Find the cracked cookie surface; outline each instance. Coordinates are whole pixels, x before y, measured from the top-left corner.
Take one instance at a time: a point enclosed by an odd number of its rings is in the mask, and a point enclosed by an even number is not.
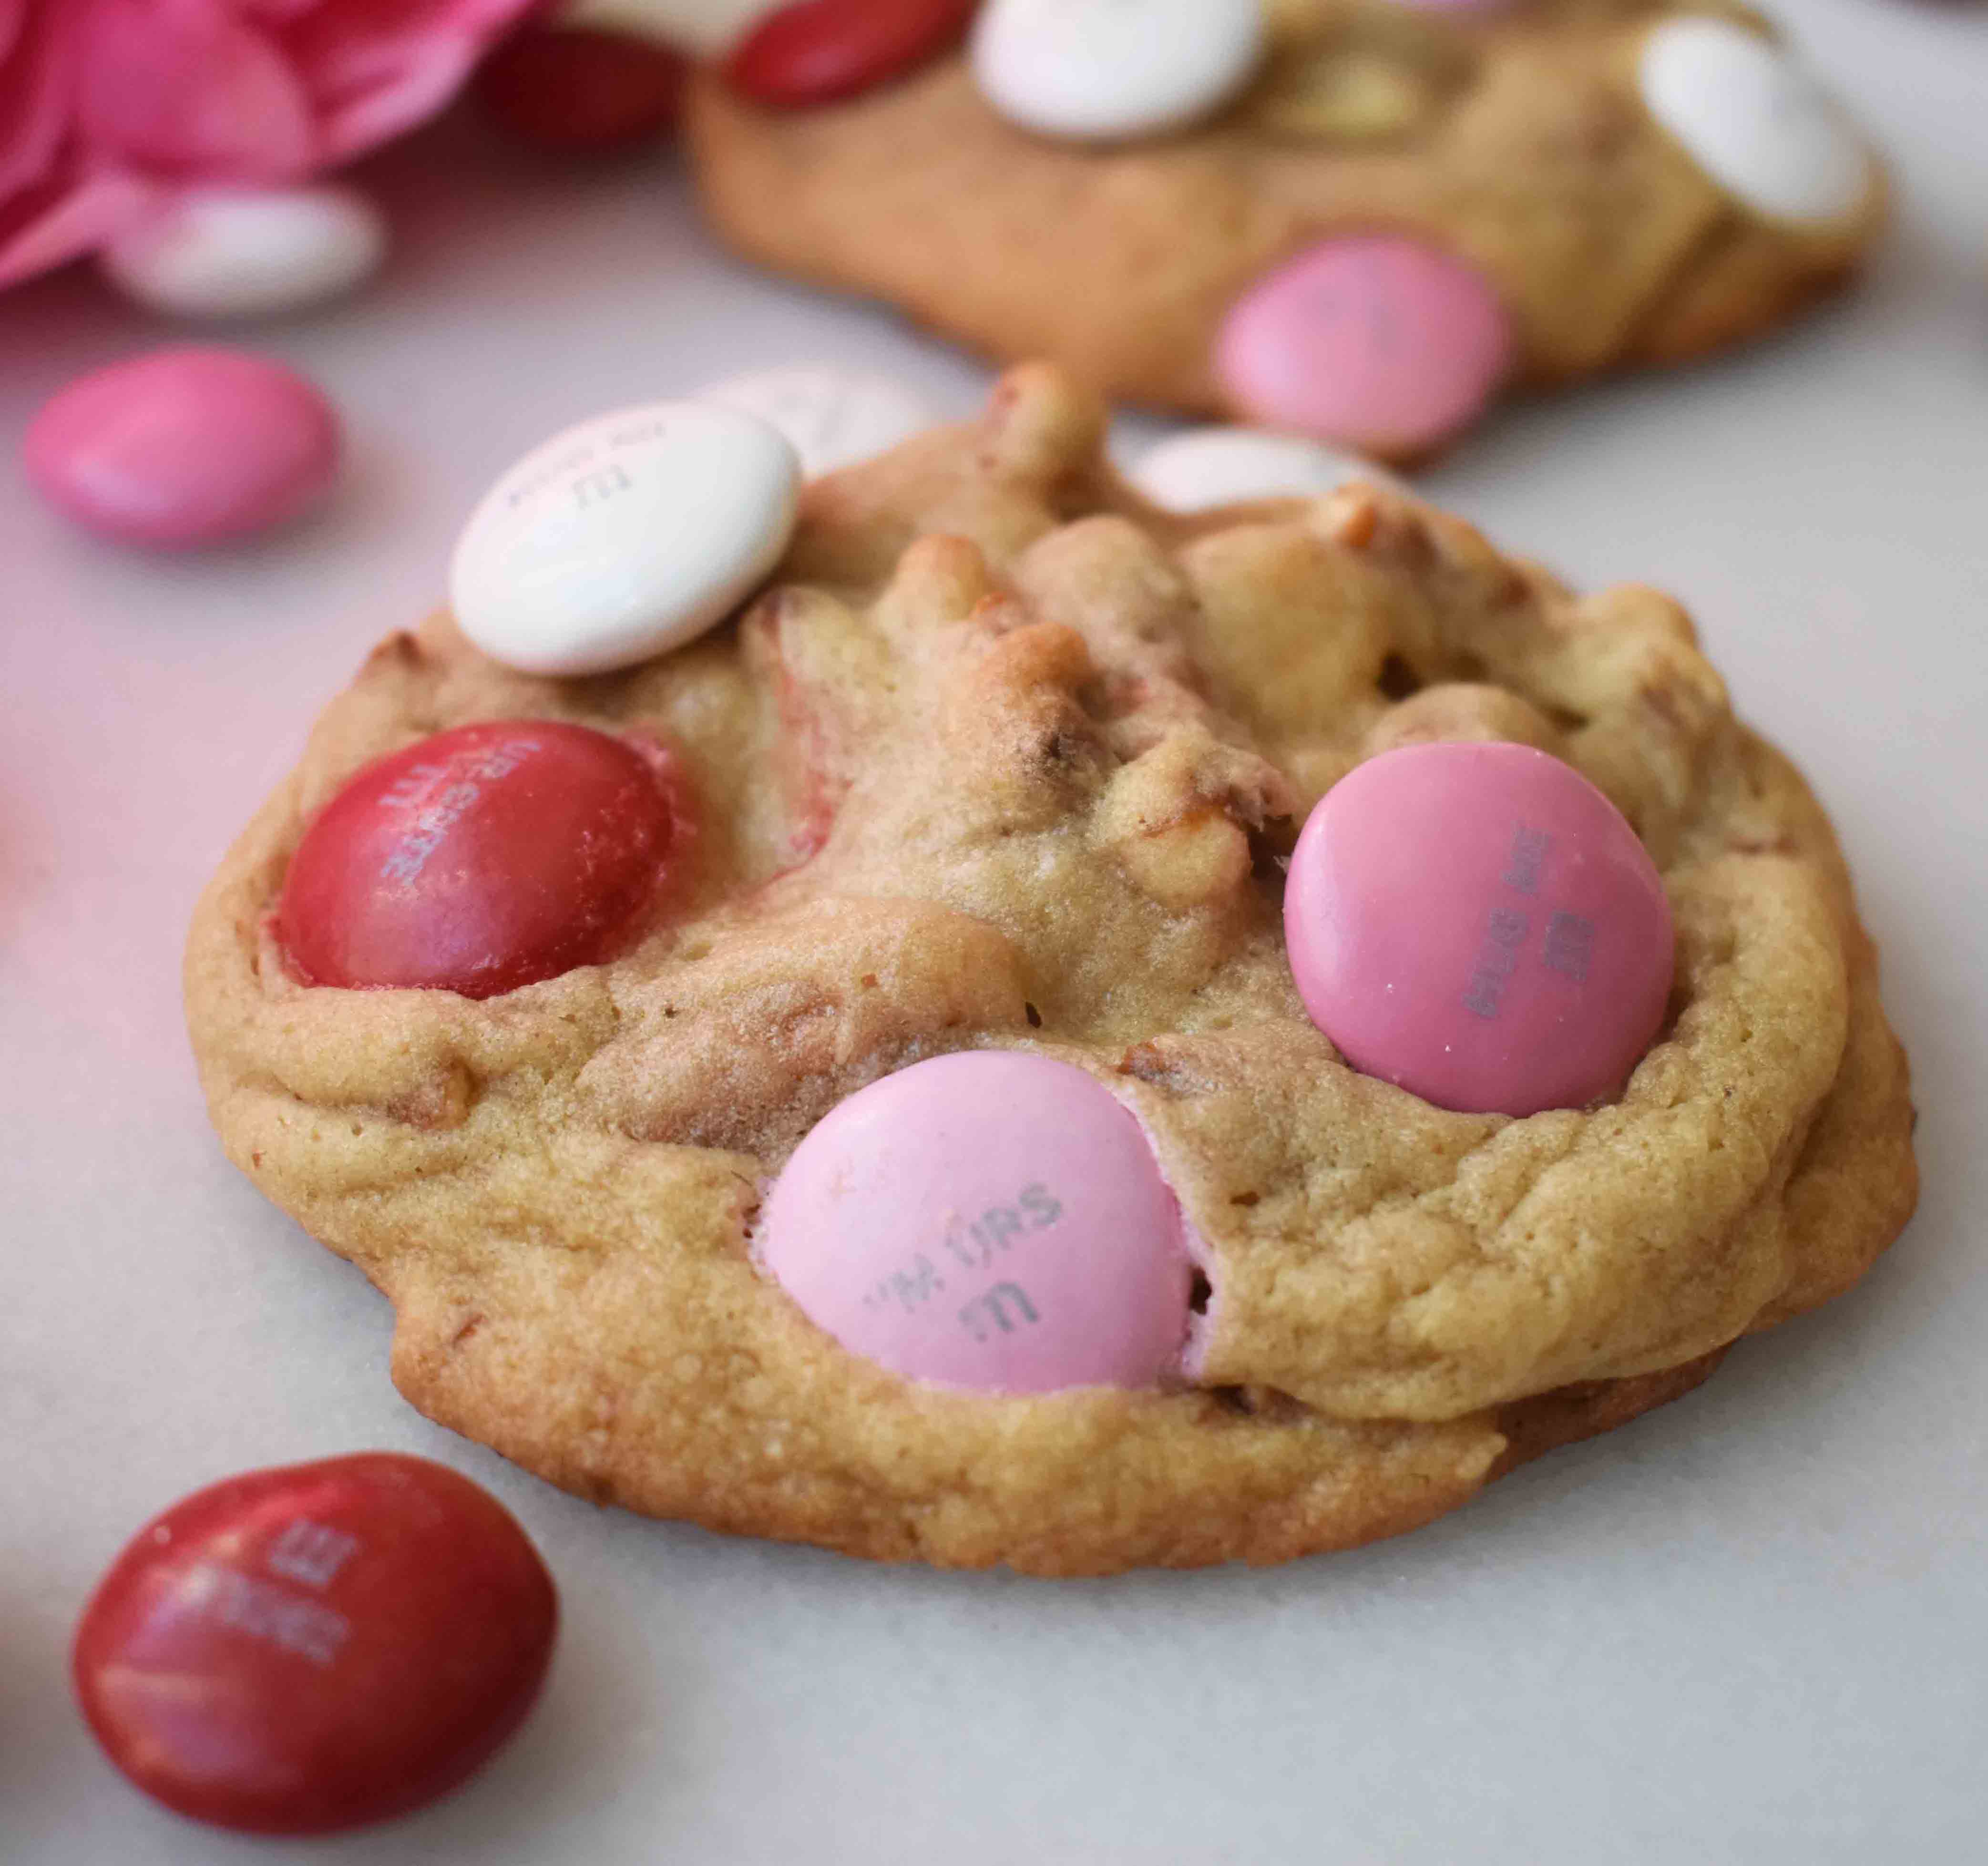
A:
[[[1176,135],[1103,147],[1044,140],[1006,123],[980,95],[963,52],[850,100],[800,112],[760,109],[707,72],[693,86],[685,127],[708,218],[730,243],[769,267],[891,303],[918,320],[999,359],[1049,358],[1105,395],[1195,413],[1251,411],[1217,358],[1225,319],[1268,274],[1320,243],[1382,232],[1415,238],[1475,269],[1493,291],[1512,326],[1509,387],[1547,387],[1619,367],[1676,362],[1755,334],[1783,320],[1853,272],[1884,212],[1882,178],[1866,157],[1861,189],[1802,218],[1761,212],[1728,185],[1773,135],[1773,100],[1752,100],[1759,121],[1739,132],[1702,90],[1686,93],[1720,144],[1740,136],[1743,162],[1721,180],[1644,101],[1642,60],[1652,31],[1691,20],[1741,28],[1740,45],[1776,43],[1767,23],[1737,5],[1679,8],[1652,0],[1542,0],[1490,15],[1445,13],[1378,0],[1273,0],[1267,59],[1249,89],[1212,119]],[[1423,446],[1320,431],[1384,454],[1415,455]]]
[[[1735,1338],[1847,1289],[1904,1223],[1915,1195],[1905,1065],[1878,1006],[1875,964],[1827,821],[1790,766],[1738,722],[1678,606],[1637,586],[1581,596],[1412,497],[1373,486],[1180,519],[1144,504],[1103,461],[1100,409],[1053,370],[1008,376],[982,417],[808,486],[794,542],[766,592],[703,640],[617,674],[556,681],[509,672],[468,646],[444,613],[380,645],[231,854],[198,908],[186,965],[189,1020],[213,1118],[232,1159],[395,1303],[394,1379],[420,1408],[570,1489],[639,1510],[877,1557],[1060,1574],[1294,1557],[1404,1530],[1450,1508],[1523,1457],[1627,1418],[1695,1384]],[[1085,1070],[1135,1113],[1207,1251],[1213,1292],[1192,1386],[973,1395],[898,1380],[822,1335],[751,1260],[762,1190],[814,1122],[861,1085],[927,1056],[975,1046],[1038,1053]],[[1310,804],[1360,759],[1419,739],[1532,743],[1572,762],[1625,812],[1663,874],[1679,935],[1667,1023],[1617,1099],[1520,1119],[1445,1112],[1344,1066],[1297,998],[1280,934],[1280,860]],[[493,997],[306,987],[289,972],[270,924],[289,859],[315,815],[360,765],[431,732],[478,721],[538,718],[644,734],[672,749],[698,799],[695,859],[664,918],[620,957]]]

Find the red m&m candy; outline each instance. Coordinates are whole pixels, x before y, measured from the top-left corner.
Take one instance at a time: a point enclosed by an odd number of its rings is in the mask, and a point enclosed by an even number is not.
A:
[[[277,911],[276,934],[298,973],[316,985],[437,988],[483,999],[610,958],[637,935],[665,882],[681,867],[692,822],[678,768],[667,752],[573,725],[525,719],[461,728],[420,742],[361,769],[320,813],[293,855]]]
[[[724,69],[733,87],[758,103],[776,107],[794,108],[834,101],[900,76],[945,51],[962,38],[975,11],[975,0],[796,0],[762,20],[732,52]]]
[[[79,1624],[73,1657],[73,1682],[85,1718],[114,1763],[140,1788],[181,1814],[228,1827],[276,1834],[326,1833],[404,1813],[461,1784],[516,1729],[535,1702],[549,1665],[558,1614],[554,1585],[535,1550],[509,1513],[478,1486],[441,1465],[377,1452],[259,1472],[225,1481],[184,1499],[140,1531],[100,1583]]]
[[[684,59],[668,48],[631,35],[588,29],[526,28],[501,44],[479,67],[474,84],[478,100],[499,122],[520,140],[553,152],[578,154],[606,153],[633,147],[664,134],[675,124],[686,69]]]
[[[1449,1109],[1523,1115],[1550,1108],[1582,1106],[1618,1089],[1662,1026],[1672,978],[1675,934],[1662,882],[1633,829],[1604,795],[1564,762],[1530,747],[1506,743],[1439,743],[1405,746],[1359,765],[1319,803],[1305,826],[1290,862],[1284,906],[1287,952],[1297,986],[1312,1017],[1353,1066]]]

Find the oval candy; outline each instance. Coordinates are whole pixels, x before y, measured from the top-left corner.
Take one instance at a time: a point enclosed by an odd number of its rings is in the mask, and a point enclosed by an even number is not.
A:
[[[124,295],[153,309],[184,318],[225,318],[282,313],[336,297],[370,277],[384,259],[388,238],[384,217],[364,196],[343,186],[273,188],[207,185],[184,188],[111,241],[97,255],[103,272]]]
[[[1262,59],[1266,42],[1259,0],[1154,0],[1134,5],[1121,0],[989,0],[975,22],[971,42],[972,72],[982,96],[999,115],[1023,128],[1051,136],[1087,140],[1115,140],[1175,129],[1209,115],[1243,88]]]
[[[1569,766],[1544,752],[1517,744],[1439,742],[1408,745],[1361,762],[1330,789],[1311,813],[1293,854],[1283,902],[1287,958],[1309,1014],[1351,1065],[1447,1109],[1523,1116],[1550,1108],[1583,1107],[1619,1089],[1662,1026],[1672,981],[1675,932],[1663,884],[1635,832],[1606,796]]]
[[[522,1723],[539,1695],[555,1641],[558,1606],[553,1580],[524,1532],[493,1498],[447,1467],[411,1457],[375,1452],[244,1474],[187,1497],[140,1531],[103,1579],[80,1619],[72,1656],[73,1688],[90,1727],[114,1764],[141,1790],[181,1814],[232,1829],[276,1834],[326,1834],[403,1814],[455,1788],[481,1767]]]
[[[1175,512],[1195,512],[1236,503],[1274,499],[1322,497],[1346,485],[1362,482],[1398,489],[1401,483],[1384,468],[1347,451],[1299,436],[1236,426],[1213,426],[1188,430],[1158,443],[1136,459],[1128,475],[1131,483],[1155,502]]]
[[[963,36],[974,11],[975,0],[796,0],[762,19],[733,49],[724,67],[732,87],[755,102],[775,108],[802,108],[842,100],[902,76],[943,53]]]
[[[289,520],[322,495],[335,478],[340,449],[340,424],[327,400],[309,381],[280,363],[235,350],[175,347],[109,366],[74,380],[49,401],[30,425],[22,445],[27,477],[49,501],[81,525],[124,541],[167,548],[197,546],[247,535]]]
[[[1358,235],[1326,241],[1284,263],[1242,294],[1227,314],[1217,340],[1216,369],[1226,392],[1253,421],[1393,458],[1425,454],[1453,437],[1479,415],[1511,368],[1516,343],[1510,320],[1495,291],[1473,267],[1422,240],[1404,235]]]
[[[805,1137],[767,1199],[759,1259],[810,1320],[849,1350],[906,1378],[985,1392],[1033,1394],[1092,1384],[1148,1388],[1178,1370],[1189,1327],[1193,1270],[1178,1208],[1136,1119],[1091,1077],[1070,1065],[1026,1053],[976,1050],[928,1060],[871,1083],[837,1106]]]
[[[766,577],[785,549],[795,522],[800,468],[791,445],[766,423],[729,408],[683,401],[631,407],[564,430],[525,457],[498,481],[473,512],[455,547],[449,578],[451,605],[465,634],[491,657],[531,674],[576,675],[627,667],[691,640],[720,620]]]
[[[504,129],[521,142],[554,154],[581,155],[604,154],[635,147],[664,136],[676,125],[687,69],[684,59],[674,49],[635,34],[587,28],[528,26],[502,42],[478,68],[473,82],[478,100]]]
[[[1780,49],[1734,21],[1683,15],[1661,21],[1644,40],[1637,72],[1645,106],[1713,180],[1743,204],[1767,218],[1804,225],[1827,225],[1854,214],[1871,186],[1871,158],[1845,114],[1821,86]]]
[[[696,397],[758,417],[783,434],[795,449],[804,473],[811,478],[884,452],[932,424],[929,407],[915,394],[889,378],[822,365],[789,365],[742,374],[707,386]]]
[[[465,726],[424,739],[360,769],[312,821],[291,860],[276,912],[276,935],[305,982],[350,989],[432,988],[484,999],[611,958],[637,935],[665,888],[681,875],[694,823],[676,761],[660,747],[641,747],[588,728],[539,719]]]

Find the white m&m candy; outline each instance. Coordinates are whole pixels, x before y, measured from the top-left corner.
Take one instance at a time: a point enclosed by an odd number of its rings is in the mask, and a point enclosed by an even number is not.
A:
[[[990,0],[975,22],[971,42],[972,70],[982,93],[997,113],[1025,128],[1055,136],[1100,140],[1133,137],[1178,127],[1212,112],[1242,87],[1260,62],[1265,42],[1258,0]]]
[[[363,196],[340,187],[261,189],[216,186],[186,188],[113,240],[99,256],[103,272],[127,296],[155,310],[189,318],[254,316],[289,310],[336,296],[352,289],[377,270],[386,252],[387,234],[384,218]]]
[[[1778,48],[1733,22],[1702,16],[1667,19],[1653,29],[1644,42],[1638,73],[1645,105],[1712,177],[1746,206],[1768,218],[1803,225],[1827,225],[1854,212],[1871,186],[1871,163],[1864,146],[1838,105]]]
[[[1024,1053],[972,1051],[927,1060],[874,1083],[833,1109],[796,1148],[768,1198],[759,1260],[812,1320],[850,1350],[911,1378],[994,1393],[1042,1392],[1083,1385],[1151,1386],[1179,1367],[1190,1325],[1193,1269],[1178,1210],[1136,1120],[1093,1078],[1070,1065]]]
[[[846,371],[827,365],[791,365],[742,374],[703,388],[696,398],[756,416],[783,433],[796,451],[803,471],[811,478],[883,452],[932,424],[933,414],[918,395],[887,377]]]
[[[792,445],[766,423],[732,409],[688,401],[635,406],[566,429],[520,461],[489,491],[472,516],[457,545],[449,576],[451,603],[464,634],[493,658],[529,673],[578,676],[627,666],[691,640],[722,619],[768,574],[784,550],[794,523],[800,470]]]
[[[1128,475],[1134,485],[1161,506],[1179,512],[1199,512],[1233,503],[1273,499],[1320,497],[1357,481],[1398,488],[1401,482],[1384,468],[1358,456],[1301,437],[1239,427],[1216,426],[1192,429],[1161,441],[1139,457]]]

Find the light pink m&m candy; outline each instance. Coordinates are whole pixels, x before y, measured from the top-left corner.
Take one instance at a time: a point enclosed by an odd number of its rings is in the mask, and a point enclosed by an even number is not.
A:
[[[1515,343],[1509,318],[1493,287],[1466,262],[1419,239],[1393,235],[1330,239],[1294,258],[1257,282],[1231,307],[1217,340],[1216,368],[1228,395],[1253,420],[1392,458],[1411,457],[1436,448],[1475,420],[1510,368]]]
[[[293,516],[330,487],[340,447],[338,421],[322,393],[296,372],[257,355],[221,348],[173,348],[106,367],[73,381],[47,403],[29,428],[22,451],[29,478],[51,502],[83,525],[129,541],[167,547],[201,545],[258,531]]]
[[[811,1320],[850,1350],[912,1378],[989,1392],[1040,1392],[1086,1384],[1150,1387],[1178,1365],[1189,1326],[1192,1270],[1178,1209],[1136,1120],[1092,1078],[1073,1067],[1029,1054],[975,1051],[935,1058],[881,1079],[839,1105],[809,1134],[790,1158],[767,1202],[760,1259]]]
[[[1313,811],[1297,844],[1287,881],[1284,911],[1288,958],[1310,1016],[1353,1066],[1446,1108],[1515,1114],[1584,1105],[1618,1089],[1662,1026],[1672,980],[1675,935],[1663,884],[1634,830],[1602,793],[1567,764],[1533,748],[1500,742],[1405,746],[1362,763],[1332,789]]]

